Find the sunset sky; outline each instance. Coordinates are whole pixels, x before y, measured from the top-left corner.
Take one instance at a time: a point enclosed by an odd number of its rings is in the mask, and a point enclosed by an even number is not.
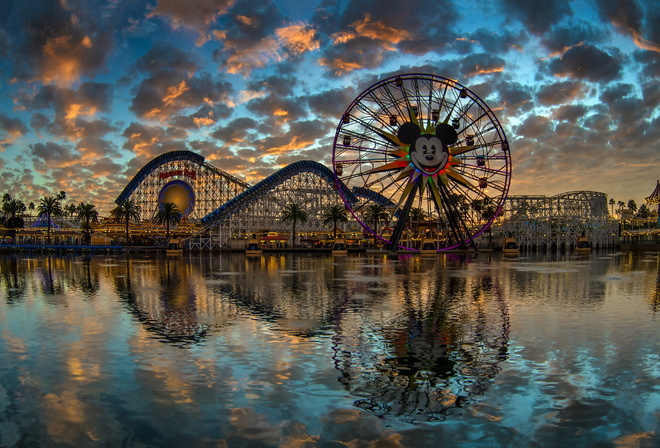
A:
[[[253,184],[291,162],[310,159],[330,165],[333,139],[341,115],[355,97],[374,82],[397,73],[429,73],[457,80],[481,97],[497,115],[509,139],[513,164],[510,193],[551,195],[574,190],[599,191],[618,201],[635,200],[639,206],[660,178],[660,10],[656,0],[531,1],[527,0],[485,0],[481,1],[403,0],[0,0],[0,190],[28,203],[64,189],[68,202],[91,202],[105,214],[128,181],[151,159],[167,151],[185,149],[202,154],[209,163]]]

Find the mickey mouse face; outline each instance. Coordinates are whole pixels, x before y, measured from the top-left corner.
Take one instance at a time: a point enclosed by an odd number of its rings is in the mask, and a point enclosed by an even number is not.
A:
[[[417,125],[407,122],[400,127],[397,134],[401,142],[410,144],[409,149],[410,159],[413,166],[431,177],[441,171],[445,167],[449,160],[449,156],[448,145],[455,143],[457,139],[456,131],[451,126],[444,123],[439,124],[435,130],[435,135],[431,134],[421,134],[421,131]]]
[[[449,154],[446,145],[435,135],[424,134],[419,136],[410,147],[410,159],[415,167],[419,169],[428,175],[434,175],[444,168],[449,158]]]

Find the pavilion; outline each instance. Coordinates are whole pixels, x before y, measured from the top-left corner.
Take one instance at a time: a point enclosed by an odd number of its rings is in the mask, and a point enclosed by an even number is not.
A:
[[[656,186],[654,190],[649,197],[646,197],[645,200],[646,203],[649,204],[657,205],[658,219],[658,225],[660,228],[660,180],[658,180],[656,184]]]

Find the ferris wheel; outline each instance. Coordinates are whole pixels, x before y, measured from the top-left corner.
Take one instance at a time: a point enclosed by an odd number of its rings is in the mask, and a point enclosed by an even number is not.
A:
[[[387,244],[390,249],[423,249],[424,242],[433,243],[425,249],[443,250],[473,245],[473,239],[487,229],[501,211],[510,186],[511,164],[508,141],[494,113],[477,95],[454,80],[429,74],[403,74],[379,81],[361,93],[345,111],[337,128],[333,146],[333,167],[337,186],[343,184],[356,196],[350,199],[343,188],[338,188],[347,208],[366,230]]]

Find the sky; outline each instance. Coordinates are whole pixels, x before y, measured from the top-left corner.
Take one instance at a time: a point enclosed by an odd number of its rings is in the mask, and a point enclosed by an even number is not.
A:
[[[656,0],[531,1],[527,0],[407,0],[0,0],[0,194],[8,193],[28,204],[65,190],[68,203],[91,202],[104,214],[115,206],[114,200],[142,166],[158,155],[174,150],[192,150],[220,169],[253,184],[292,162],[311,159],[331,166],[333,139],[342,114],[359,94],[375,82],[398,73],[427,73],[454,79],[478,95],[496,114],[509,140],[512,163],[510,195],[551,195],[578,190],[601,191],[617,201],[635,200],[639,206],[651,194],[660,176],[658,154],[660,135],[660,13]]]

